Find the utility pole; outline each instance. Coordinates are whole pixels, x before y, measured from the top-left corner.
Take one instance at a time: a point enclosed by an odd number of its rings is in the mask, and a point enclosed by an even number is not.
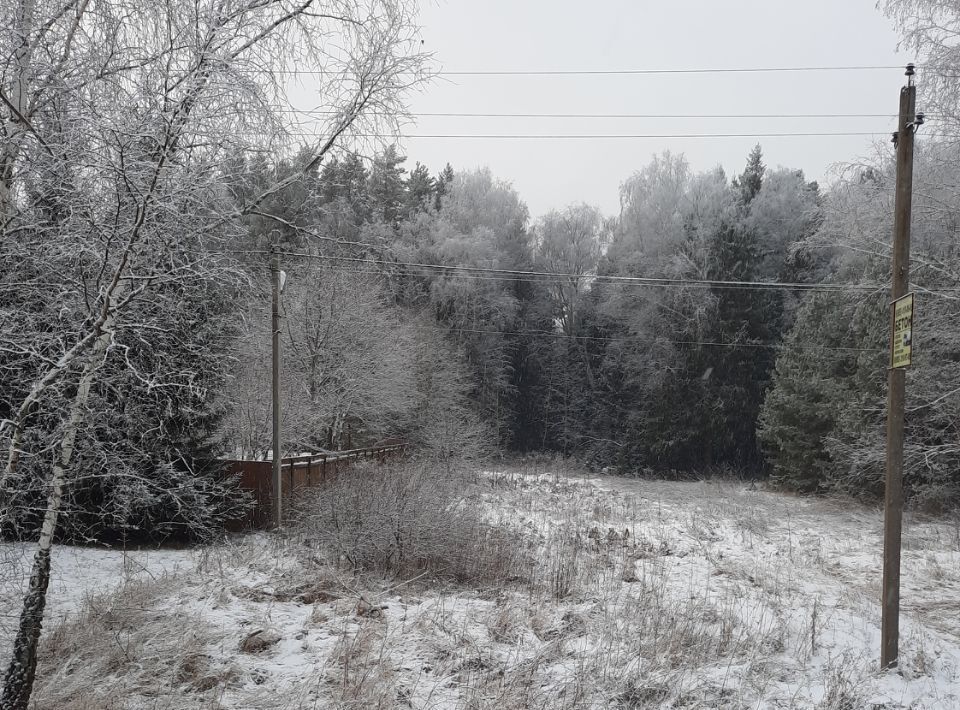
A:
[[[881,668],[895,667],[898,662],[901,543],[903,504],[903,481],[905,370],[901,367],[893,367],[893,361],[888,369],[888,404],[884,538],[882,596]],[[907,86],[901,88],[899,109],[898,130],[893,139],[896,146],[896,180],[894,234],[892,254],[891,335],[894,330],[895,301],[908,293],[909,285],[909,267],[914,141],[916,127],[923,119],[915,115],[916,88],[914,84],[914,64],[908,64],[906,70]]]
[[[272,331],[272,471],[273,525],[277,528],[281,527],[282,521],[281,439],[280,414],[280,317],[279,310],[281,289],[278,246],[275,239],[271,239],[271,254],[272,310],[271,325]]]

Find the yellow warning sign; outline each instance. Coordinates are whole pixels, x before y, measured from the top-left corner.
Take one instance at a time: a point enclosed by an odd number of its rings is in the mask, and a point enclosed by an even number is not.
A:
[[[910,293],[893,302],[893,327],[891,347],[891,368],[901,368],[911,365],[912,359],[912,325],[914,313],[914,294]]]

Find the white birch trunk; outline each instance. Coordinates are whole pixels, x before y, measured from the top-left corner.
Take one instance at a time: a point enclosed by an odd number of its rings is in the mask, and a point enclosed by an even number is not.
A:
[[[51,553],[66,480],[66,474],[73,456],[75,441],[86,410],[94,375],[101,365],[112,340],[112,318],[109,318],[87,359],[70,410],[70,415],[60,442],[60,454],[57,463],[53,466],[44,519],[33,563],[29,586],[23,602],[19,625],[10,663],[6,672],[0,702],[0,710],[27,710],[36,672],[37,654],[50,575]]]

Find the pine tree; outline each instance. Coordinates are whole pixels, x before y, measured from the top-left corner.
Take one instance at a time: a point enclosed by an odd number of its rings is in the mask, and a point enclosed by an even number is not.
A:
[[[405,182],[403,176],[406,171],[401,164],[407,159],[398,153],[396,146],[391,145],[375,158],[370,174],[368,187],[372,216],[395,228],[399,226],[400,221],[404,215],[405,193]]]
[[[764,175],[766,168],[762,160],[762,148],[758,143],[749,154],[744,172],[733,180],[733,184],[740,192],[742,201],[745,205],[750,203],[755,198],[762,188]]]
[[[361,227],[369,218],[371,211],[368,189],[368,173],[361,158],[352,153],[339,160],[335,158],[325,164],[316,183],[319,196],[319,221],[325,230],[345,239],[355,239],[359,234]]]
[[[454,170],[448,162],[436,180],[434,200],[434,208],[439,211],[442,206],[443,197],[447,194],[454,179]]]
[[[405,187],[405,217],[409,218],[418,212],[426,211],[432,204],[432,200],[436,189],[436,182],[430,175],[427,167],[418,162],[410,172]]]

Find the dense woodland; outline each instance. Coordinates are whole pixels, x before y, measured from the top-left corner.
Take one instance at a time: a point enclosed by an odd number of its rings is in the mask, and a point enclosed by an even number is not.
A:
[[[390,147],[367,163],[353,153],[333,157],[269,200],[237,239],[218,246],[219,278],[165,290],[136,306],[140,326],[108,365],[116,370],[95,389],[91,419],[75,464],[90,472],[90,484],[76,486],[76,512],[66,518],[87,534],[163,519],[167,506],[160,488],[189,485],[203,498],[217,476],[201,474],[216,453],[266,457],[270,443],[269,249],[275,242],[286,277],[282,306],[284,450],[344,449],[399,435],[435,456],[552,451],[626,474],[697,476],[723,472],[770,479],[779,486],[805,492],[836,490],[874,498],[882,493],[889,235],[891,231],[893,168],[889,149],[872,165],[856,166],[826,194],[797,170],[766,168],[759,145],[732,179],[719,169],[694,175],[683,156],[663,153],[622,182],[622,213],[614,220],[581,203],[531,221],[520,195],[486,169],[429,171]],[[915,494],[938,504],[949,504],[958,494],[958,400],[944,390],[960,379],[960,344],[955,326],[960,202],[950,185],[960,164],[955,147],[925,140],[918,155],[914,282],[919,293],[918,364],[910,373],[908,479]],[[293,170],[288,160],[235,155],[217,181],[235,201]],[[142,374],[164,372],[189,381],[153,388]],[[18,368],[6,367],[3,392],[18,391]],[[17,496],[42,495],[42,489],[20,488]],[[95,475],[106,463],[115,468],[112,476]]]
[[[390,435],[424,437],[423,424],[450,418],[439,409],[464,405],[457,419],[464,428],[447,430],[454,448],[469,429],[471,443],[502,451],[552,451],[620,472],[678,476],[734,472],[805,492],[836,490],[871,497],[882,491],[888,275],[893,189],[892,151],[883,147],[875,164],[854,166],[826,195],[797,170],[766,168],[759,145],[746,157],[743,171],[729,179],[720,169],[694,175],[682,155],[661,154],[622,183],[620,216],[610,220],[588,205],[572,205],[531,222],[519,195],[485,169],[429,173],[418,163],[408,172],[396,148],[387,149],[367,168],[354,156],[332,161],[306,180],[294,199],[270,207],[284,221],[278,235],[290,274],[285,330],[289,446],[340,448]],[[957,467],[956,401],[943,388],[958,379],[958,350],[949,319],[956,313],[955,226],[958,204],[945,171],[958,164],[953,146],[924,141],[918,159],[913,278],[920,293],[917,366],[911,371],[910,478],[915,494],[945,503],[953,498]],[[234,438],[267,446],[266,332],[261,326],[259,355],[242,360],[241,392],[260,388],[258,411],[234,411]],[[256,258],[245,262],[252,280],[264,278],[263,252],[276,224],[257,223],[243,247]],[[248,162],[237,173],[242,184],[264,169]],[[265,325],[266,292],[263,284],[255,320]],[[423,388],[458,395],[441,404]],[[423,353],[445,349],[423,368]]]
[[[53,17],[45,57],[76,51],[79,69],[58,83],[24,69],[33,60],[54,74],[60,65],[24,55],[4,71],[23,80],[22,115],[7,115],[1,163],[0,403],[6,463],[0,485],[7,536],[36,530],[49,511],[50,469],[62,483],[58,529],[69,537],[111,539],[143,532],[208,531],[245,503],[217,470],[218,455],[267,456],[270,443],[269,368],[270,253],[277,249],[286,278],[282,307],[284,452],[342,449],[400,436],[436,459],[548,451],[626,475],[703,476],[719,472],[761,478],[788,490],[879,496],[883,473],[887,303],[894,175],[892,148],[883,143],[824,190],[795,169],[771,166],[758,144],[736,174],[693,171],[684,156],[664,151],[622,178],[619,215],[576,203],[532,219],[520,195],[490,167],[412,165],[397,145],[363,149],[364,117],[403,114],[399,76],[422,71],[424,58],[412,51],[407,15],[380,14],[350,41],[377,62],[345,62],[358,78],[336,95],[325,144],[292,148],[271,105],[283,91],[250,73],[274,64],[293,35],[321,54],[301,28],[273,37],[270,20],[229,58],[264,47],[243,63],[210,69],[202,47],[193,70],[157,65],[107,17],[118,53],[104,57],[93,40],[82,46]],[[946,71],[959,65],[948,38],[923,20],[943,12],[929,2],[888,2],[908,46],[929,58],[922,98],[939,129],[919,141],[914,199],[912,280],[919,295],[915,366],[908,374],[907,483],[916,501],[951,506],[960,496],[960,334],[958,330],[960,197],[955,88]],[[230,27],[248,21],[241,11],[211,25],[211,36],[234,42]],[[151,23],[197,22],[160,13]],[[134,82],[109,80],[139,68]]]

